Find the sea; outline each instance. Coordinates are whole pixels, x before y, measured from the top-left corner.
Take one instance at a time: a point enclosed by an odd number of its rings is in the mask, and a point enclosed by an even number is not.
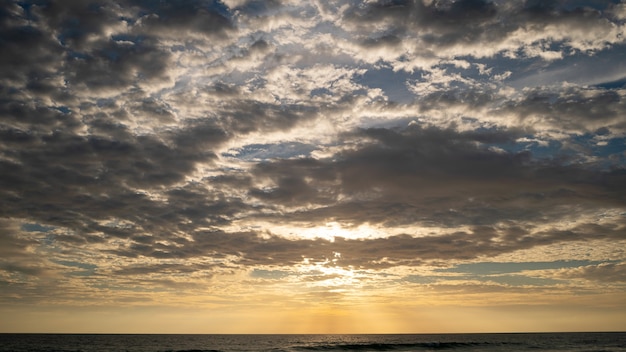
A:
[[[613,352],[626,351],[626,332],[595,332],[585,333],[509,333],[487,334],[391,334],[375,335],[371,334],[343,335],[218,335],[134,334],[0,334],[0,352],[111,352],[115,351],[146,352],[263,351],[441,351],[484,351],[491,352],[508,351],[550,351]]]

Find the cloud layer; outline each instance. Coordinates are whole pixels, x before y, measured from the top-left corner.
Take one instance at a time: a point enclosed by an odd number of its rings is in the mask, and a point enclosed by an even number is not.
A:
[[[1,305],[27,304],[85,306],[114,302],[120,305],[179,305],[175,291],[195,302],[208,293],[220,308],[235,305],[238,297],[254,306],[248,286],[279,297],[295,287],[306,287],[292,298],[295,305],[310,297],[322,302],[358,296],[366,287],[378,303],[389,297],[445,292],[450,299],[479,290],[484,298],[507,294],[507,303],[518,304],[556,292],[623,295],[626,233],[626,68],[624,64],[626,6],[623,2],[438,0],[312,1],[43,1],[4,1],[0,11],[0,283]],[[462,265],[520,265],[519,269],[500,275],[461,272]],[[623,309],[623,300],[607,298],[607,302]]]

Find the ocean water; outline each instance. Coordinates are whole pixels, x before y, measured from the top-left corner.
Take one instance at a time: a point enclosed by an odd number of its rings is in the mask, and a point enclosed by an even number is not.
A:
[[[626,333],[525,333],[523,334],[432,334],[338,335],[178,335],[74,334],[0,334],[0,352],[107,352],[128,351],[132,352],[235,351],[428,351],[488,351],[492,352],[505,351],[548,351],[613,352],[626,351]]]

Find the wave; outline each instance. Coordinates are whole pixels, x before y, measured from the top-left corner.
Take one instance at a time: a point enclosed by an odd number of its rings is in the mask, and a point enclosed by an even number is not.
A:
[[[221,350],[209,349],[211,350],[197,349],[187,349],[183,350],[167,350],[162,352],[222,352]]]
[[[385,351],[422,349],[427,350],[462,349],[472,347],[482,346],[490,343],[464,342],[422,342],[418,343],[387,343],[341,344],[323,344],[312,346],[298,346],[296,350],[319,351]]]
[[[195,349],[192,349],[188,350],[168,350],[163,352],[222,352],[221,350],[209,349],[211,350]]]

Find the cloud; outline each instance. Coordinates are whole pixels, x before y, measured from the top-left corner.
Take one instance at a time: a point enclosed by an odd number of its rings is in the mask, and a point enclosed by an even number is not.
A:
[[[583,207],[589,194],[603,194],[607,202],[618,201],[620,192],[616,183],[620,176],[612,173],[595,173],[587,169],[555,164],[551,165],[532,160],[532,154],[524,151],[517,153],[492,152],[487,145],[494,143],[512,143],[517,135],[498,131],[478,133],[474,132],[458,133],[452,131],[414,126],[403,131],[383,129],[368,129],[353,135],[364,142],[359,148],[339,153],[330,160],[282,160],[261,164],[254,172],[256,179],[271,178],[273,185],[264,191],[255,190],[250,194],[259,198],[292,206],[320,202],[327,206],[294,213],[296,219],[314,218],[321,222],[337,219],[350,223],[377,222],[393,225],[417,223],[451,227],[467,224],[492,224],[507,220],[528,221],[552,214],[559,216],[554,206],[576,203]],[[601,186],[592,179],[604,179]]]
[[[605,49],[608,44],[622,43],[623,23],[610,15],[615,5],[609,3],[588,7],[565,2],[551,6],[530,1],[512,4],[498,1],[419,1],[374,1],[362,6],[349,5],[347,10],[340,12],[343,28],[354,33],[371,33],[363,40],[364,48],[373,49],[375,43],[400,50],[377,51],[381,58],[392,62],[397,69],[413,70],[417,68],[425,68],[438,61],[432,58],[447,59],[463,56],[488,57],[499,55],[514,57],[540,57],[548,61],[563,58],[563,50],[553,50],[552,46],[560,46],[583,52]],[[490,43],[486,47],[480,43]]]
[[[149,1],[137,0],[139,1],[129,1],[129,5],[133,6],[137,6],[142,10],[142,14],[138,21],[139,31],[152,35],[156,35],[160,37],[170,37],[179,38],[182,36],[189,38],[199,34],[217,38],[221,35],[225,35],[234,28],[230,18],[230,14],[228,8],[219,1],[176,1],[164,3],[156,3]]]
[[[106,42],[102,47],[92,47],[92,51],[83,57],[77,57],[72,59],[71,63],[73,71],[66,75],[69,84],[76,85],[78,90],[85,86],[92,92],[98,92],[102,90],[107,90],[112,94],[116,91],[127,88],[136,82],[141,81],[167,80],[167,70],[169,58],[168,53],[159,49],[156,44],[148,39],[135,43]]]
[[[38,276],[43,277],[47,271],[45,265],[42,261],[35,258],[30,254],[30,249],[37,245],[37,241],[23,236],[18,222],[4,219],[1,224],[3,236],[0,239],[2,246],[2,261],[0,265],[4,273],[2,281],[6,282],[7,273],[13,273],[16,275]]]
[[[337,237],[332,242],[325,239],[295,240],[276,236],[262,237],[252,233],[223,233],[216,231],[197,233],[188,251],[184,246],[177,252],[167,252],[171,255],[191,257],[214,251],[239,257],[235,262],[247,265],[266,265],[289,266],[302,264],[307,257],[309,262],[324,263],[331,266],[366,268],[371,269],[405,265],[421,265],[425,263],[440,260],[464,260],[496,255],[555,243],[576,242],[594,239],[619,239],[623,224],[618,227],[608,226],[604,227],[591,224],[585,224],[566,231],[557,231],[553,229],[547,231],[529,232],[514,228],[498,230],[487,226],[477,227],[467,232],[451,232],[445,235],[421,237],[402,235],[373,239],[349,239]],[[162,253],[151,252],[153,257],[159,257]],[[334,261],[335,253],[340,253],[340,258]]]
[[[545,127],[574,132],[593,132],[601,128],[616,129],[621,135],[625,126],[619,117],[624,108],[624,98],[619,92],[600,89],[581,89],[577,87],[560,89],[558,93],[547,89],[536,89],[528,90],[525,96],[514,109],[521,120],[530,119],[548,125]]]
[[[416,103],[420,111],[429,117],[423,122],[442,127],[453,127],[461,130],[479,128],[491,128],[495,126],[517,132],[544,136],[553,140],[570,139],[572,135],[593,134],[601,128],[608,128],[616,137],[624,135],[624,123],[619,117],[624,109],[624,97],[620,91],[595,87],[583,87],[571,84],[564,84],[557,87],[541,86],[514,91],[499,90],[488,87],[474,87],[470,84],[443,82],[429,76],[429,80],[409,84],[409,89],[420,95]],[[454,79],[454,76],[446,73],[446,79]]]
[[[569,279],[575,279],[580,278],[592,281],[604,283],[613,283],[626,281],[626,272],[624,263],[603,263],[596,265],[591,265],[562,271],[559,276]]]

